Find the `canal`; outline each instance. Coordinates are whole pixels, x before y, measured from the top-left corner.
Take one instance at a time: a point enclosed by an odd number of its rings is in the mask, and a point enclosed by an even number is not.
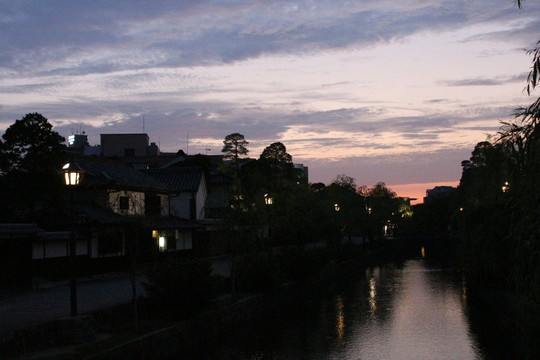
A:
[[[296,305],[264,315],[258,323],[220,339],[216,339],[191,354],[183,354],[182,358],[194,360],[218,359],[259,360],[303,359],[370,360],[402,360],[416,359],[443,360],[494,359],[486,355],[470,325],[466,282],[456,270],[430,265],[421,259],[411,259],[372,267],[362,271],[354,276],[344,278],[341,284],[311,295]]]

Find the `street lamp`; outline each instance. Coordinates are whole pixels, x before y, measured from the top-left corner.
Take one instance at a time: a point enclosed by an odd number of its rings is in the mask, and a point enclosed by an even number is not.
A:
[[[272,205],[273,203],[273,198],[268,195],[270,194],[265,194],[264,196],[265,204],[268,205]]]
[[[83,172],[83,170],[75,163],[66,163],[62,168],[64,175],[65,184],[68,186],[75,186],[79,184],[82,178]]]
[[[70,214],[70,220],[71,230],[69,248],[70,252],[70,296],[71,317],[77,316],[77,301],[76,256],[76,243],[74,227],[74,187],[80,184],[83,174],[83,170],[75,163],[71,162],[64,165],[62,169],[66,186],[70,188],[71,205]]]

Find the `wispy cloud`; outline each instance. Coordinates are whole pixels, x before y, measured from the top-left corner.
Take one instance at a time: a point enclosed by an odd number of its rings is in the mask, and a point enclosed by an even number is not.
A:
[[[471,1],[462,0],[442,1],[429,0],[331,1],[296,0],[292,1],[104,1],[80,2],[62,1],[0,1],[0,130],[30,112],[42,112],[64,136],[83,128],[95,144],[100,133],[142,131],[143,116],[147,133],[168,152],[185,147],[188,134],[194,149],[219,148],[225,135],[241,131],[250,142],[253,155],[275,140],[284,142],[296,161],[310,162],[311,175],[328,181],[340,172],[359,178],[371,173],[366,182],[385,181],[389,183],[418,182],[459,177],[459,163],[468,149],[498,127],[498,121],[509,117],[519,102],[528,102],[521,92],[527,76],[528,60],[522,48],[531,47],[540,36],[540,4],[528,1],[524,10],[517,10],[509,0]]]
[[[494,86],[507,84],[512,83],[525,83],[527,78],[527,73],[522,73],[518,75],[506,76],[501,76],[494,78],[484,78],[480,77],[467,79],[463,79],[451,81],[447,81],[443,82],[443,85],[452,86]]]

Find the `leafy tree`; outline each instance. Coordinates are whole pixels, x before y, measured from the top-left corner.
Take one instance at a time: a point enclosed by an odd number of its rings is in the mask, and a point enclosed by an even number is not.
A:
[[[37,113],[31,113],[18,120],[6,130],[2,137],[3,140],[0,147],[0,171],[5,174],[15,172],[22,172],[26,173],[40,171],[56,166],[60,163],[62,151],[66,146],[62,143],[66,140],[56,132],[52,130],[52,126],[45,117]]]
[[[367,195],[373,198],[394,198],[398,195],[395,192],[388,188],[384,182],[378,182],[378,183],[371,188],[370,188]]]
[[[332,215],[331,219],[336,222],[341,231],[340,235],[349,237],[361,235],[365,229],[366,221],[365,197],[357,192],[357,186],[354,178],[341,173],[324,191],[327,203],[327,207],[332,210]]]
[[[380,182],[370,188],[362,190],[366,197],[366,206],[368,210],[368,227],[369,237],[379,237],[382,233],[384,224],[386,224],[389,220],[394,222],[398,219],[400,211],[402,208],[402,203],[395,192],[388,188],[384,182]]]
[[[334,199],[326,194],[319,193],[306,186],[299,186],[286,191],[272,194],[273,198],[273,204],[266,207],[268,214],[268,219],[270,227],[270,234],[274,244],[296,245],[301,246],[305,243],[310,242],[333,240],[338,238],[340,227],[335,217],[336,213],[334,209]]]
[[[323,191],[326,187],[326,185],[325,184],[321,182],[316,182],[318,183],[312,183],[310,186],[313,191],[318,192]]]
[[[239,177],[242,184],[243,190],[252,195],[259,193],[265,194],[271,191],[275,196],[277,192],[288,191],[300,184],[300,180],[301,170],[294,168],[292,161],[292,156],[286,152],[286,146],[279,142],[276,142],[265,148],[258,160],[253,160],[245,164],[239,172]]]
[[[227,159],[234,159],[235,161],[236,172],[238,172],[239,164],[239,158],[247,155],[249,151],[246,147],[249,143],[249,142],[245,140],[244,135],[237,133],[233,133],[226,136],[223,142],[224,144],[222,151],[225,155],[223,156]]]
[[[273,168],[280,167],[286,164],[292,164],[292,156],[286,152],[286,148],[284,144],[280,142],[275,142],[270,145],[264,149],[260,156],[259,160],[265,160],[269,162]]]
[[[52,130],[52,126],[45,117],[37,113],[31,113],[18,120],[5,131],[0,142],[0,189],[2,200],[0,204],[0,212],[3,221],[37,221],[40,216],[49,216],[56,220],[62,218],[54,215],[54,209],[58,209],[59,195],[63,190],[61,177],[58,173],[65,156],[63,152],[65,139],[56,132]]]

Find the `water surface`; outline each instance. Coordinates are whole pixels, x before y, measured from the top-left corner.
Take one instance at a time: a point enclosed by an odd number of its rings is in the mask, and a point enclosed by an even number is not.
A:
[[[486,360],[481,351],[475,336],[470,330],[467,317],[466,286],[459,273],[453,270],[428,266],[423,260],[409,260],[399,264],[388,264],[368,269],[364,272],[343,281],[343,285],[324,295],[316,294],[297,305],[263,316],[259,324],[215,342],[204,349],[200,349],[190,359],[238,359],[247,360],[280,359],[391,360],[466,360],[473,359]]]

